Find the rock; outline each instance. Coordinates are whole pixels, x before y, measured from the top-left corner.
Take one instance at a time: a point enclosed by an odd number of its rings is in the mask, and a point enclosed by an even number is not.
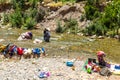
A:
[[[104,39],[104,36],[98,36],[98,39]]]
[[[115,35],[114,38],[119,39],[120,36],[119,35]]]
[[[89,38],[94,39],[98,36],[94,35]]]
[[[32,42],[35,44],[39,44],[43,42],[43,41],[39,39],[36,39]]]
[[[0,42],[5,41],[4,39],[0,39]]]
[[[1,75],[0,79],[2,80],[47,80],[45,79],[50,80],[95,80],[93,79],[100,80],[109,80],[105,78],[107,77],[102,77],[98,74],[97,73],[93,74],[87,74],[86,72],[82,71],[82,66],[84,65],[84,61],[80,60],[76,60],[74,64],[75,66],[75,70],[72,70],[71,67],[67,67],[63,61],[68,61],[73,60],[74,62],[74,59],[60,58],[42,58],[34,59],[30,58],[32,59],[22,59],[19,61],[15,63],[14,61],[4,61],[0,62],[0,75]],[[38,76],[40,71],[50,72],[50,76],[46,78],[42,79],[39,78]],[[120,76],[116,76],[114,79],[114,76],[112,76],[108,79],[111,80],[119,80],[120,78]],[[31,64],[31,62],[36,62],[37,64],[38,65]]]
[[[58,13],[62,15],[63,16],[68,13],[70,12],[74,12],[76,10],[76,6],[70,6],[66,5],[62,7],[58,10]]]

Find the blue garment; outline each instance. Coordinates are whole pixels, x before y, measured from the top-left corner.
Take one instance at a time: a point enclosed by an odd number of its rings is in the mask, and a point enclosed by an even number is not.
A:
[[[33,51],[34,54],[40,54],[40,49],[38,48],[34,48]]]
[[[42,48],[42,51],[45,52],[45,50],[46,49]]]
[[[50,40],[50,31],[46,30],[44,32],[44,40],[45,42],[49,42]]]

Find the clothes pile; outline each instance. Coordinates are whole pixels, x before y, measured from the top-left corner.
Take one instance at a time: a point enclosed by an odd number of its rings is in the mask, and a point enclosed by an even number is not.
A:
[[[33,37],[33,35],[31,31],[27,31],[29,32],[22,33],[18,38],[18,40],[26,40],[34,38]]]
[[[6,58],[10,58],[14,56],[19,56],[21,60],[21,58],[22,56],[26,58],[28,58],[35,57],[35,56],[39,57],[42,56],[40,55],[45,56],[45,51],[44,47],[40,48],[26,48],[18,47],[17,45],[10,43],[6,45],[0,45],[0,53],[6,57]]]

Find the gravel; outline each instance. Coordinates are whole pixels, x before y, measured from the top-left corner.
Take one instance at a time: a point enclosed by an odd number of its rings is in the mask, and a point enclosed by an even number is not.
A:
[[[15,60],[9,59],[5,59],[0,62],[0,80],[120,80],[120,76],[112,75],[109,77],[107,77],[99,75],[99,73],[95,73],[89,74],[87,73],[82,69],[84,64],[84,61],[80,60],[77,60],[74,62],[75,70],[72,69],[72,67],[66,66],[66,62],[68,61],[75,60],[75,59],[56,58],[49,58],[43,57],[45,58],[40,58],[34,59],[36,58],[27,59]],[[49,72],[50,74],[51,75],[46,78],[39,78],[40,72]]]

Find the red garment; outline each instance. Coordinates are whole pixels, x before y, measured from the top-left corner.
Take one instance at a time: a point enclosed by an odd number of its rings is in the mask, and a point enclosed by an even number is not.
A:
[[[18,47],[17,50],[18,55],[23,55],[23,49],[20,47]]]

